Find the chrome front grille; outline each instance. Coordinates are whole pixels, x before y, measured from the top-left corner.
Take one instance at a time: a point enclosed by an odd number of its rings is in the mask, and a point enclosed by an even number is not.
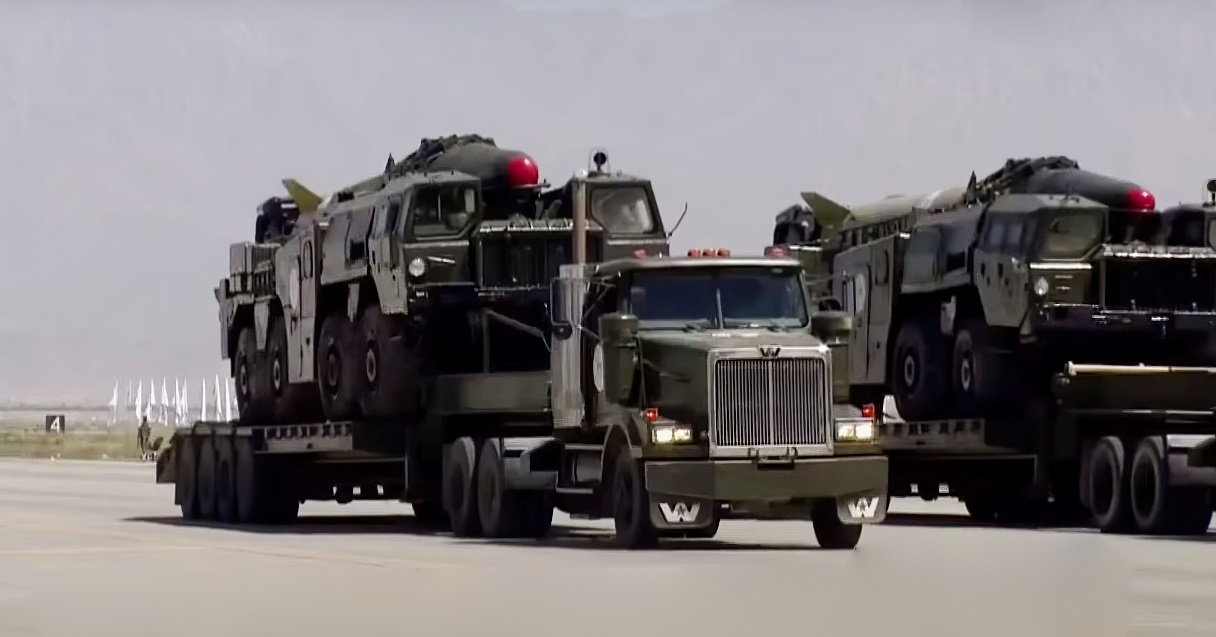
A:
[[[817,355],[812,357],[741,358],[723,357],[713,362],[713,380],[710,425],[711,444],[715,447],[828,446],[831,429],[831,380],[830,367],[826,358]]]

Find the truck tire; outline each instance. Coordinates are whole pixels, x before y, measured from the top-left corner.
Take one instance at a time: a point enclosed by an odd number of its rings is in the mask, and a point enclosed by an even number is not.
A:
[[[233,375],[240,423],[249,425],[266,424],[273,418],[274,401],[269,384],[269,372],[264,355],[257,350],[256,334],[252,326],[244,326],[238,335],[236,352],[233,359]]]
[[[359,381],[361,372],[360,359],[354,353],[351,324],[343,314],[331,313],[324,318],[318,339],[316,359],[318,388],[325,419],[332,421],[342,421],[356,419],[360,416],[358,401],[360,396]]]
[[[468,437],[462,437],[453,442],[449,448],[443,471],[444,477],[442,486],[444,505],[452,532],[456,537],[478,537],[481,532],[481,525],[478,515],[476,469],[476,460],[477,448],[474,441]]]
[[[846,524],[840,520],[835,501],[831,500],[821,500],[813,503],[811,509],[811,519],[815,537],[821,548],[829,550],[852,550],[858,545],[864,525],[856,525]]]
[[[216,516],[216,454],[214,442],[214,436],[209,435],[200,442],[197,472],[198,515],[201,520],[214,520]]]
[[[178,456],[175,486],[175,499],[179,505],[183,519],[189,521],[199,520],[197,489],[197,478],[198,458],[197,447],[192,437],[179,435],[177,439],[179,444],[175,452]]]
[[[525,537],[540,539],[548,537],[552,528],[555,505],[552,493],[543,491],[522,492],[523,524],[520,534]]]
[[[629,549],[647,548],[657,544],[658,533],[650,516],[650,498],[645,486],[640,463],[634,459],[628,447],[623,446],[616,452],[611,487],[611,499],[615,533],[614,541],[618,547]]]
[[[1206,533],[1211,521],[1212,504],[1205,489],[1198,487],[1171,485],[1168,464],[1168,451],[1162,436],[1149,436],[1141,439],[1134,450],[1130,464],[1129,497],[1132,513],[1138,532],[1146,534],[1193,535]]]
[[[1128,489],[1129,484],[1127,455],[1123,441],[1117,437],[1107,436],[1098,440],[1093,448],[1088,460],[1087,483],[1086,487],[1091,517],[1099,530],[1104,533],[1123,533],[1133,528],[1134,522]]]
[[[290,383],[288,373],[288,341],[285,317],[273,317],[269,330],[266,355],[268,376],[266,382],[271,396],[273,417],[274,422],[282,424],[310,422],[324,418],[320,403],[319,385],[315,383]]]
[[[491,438],[482,442],[476,464],[476,489],[477,511],[485,538],[506,538],[519,534],[523,525],[523,512],[521,493],[508,491],[502,464],[501,448],[498,440]]]
[[[236,492],[234,476],[235,459],[231,436],[215,437],[215,483],[216,517],[218,521],[225,523],[233,523],[237,520],[236,503]]]
[[[396,317],[385,316],[377,305],[365,307],[360,317],[358,330],[362,352],[362,373],[360,404],[364,415],[373,418],[412,418],[418,415],[420,400],[417,372],[417,352],[408,346],[410,340],[406,334],[407,324]]]
[[[926,311],[906,318],[896,335],[892,356],[892,391],[898,412],[906,420],[932,420],[950,417],[952,411],[948,406],[950,383],[949,365],[951,361],[948,347],[938,328],[936,315]]]
[[[1001,395],[1005,388],[1013,385],[1011,375],[1004,367],[1007,363],[1007,358],[994,350],[990,329],[982,320],[968,319],[956,333],[953,347],[951,376],[955,411],[952,415],[960,417],[984,417],[1001,408],[1004,402]]]
[[[253,524],[266,522],[266,514],[269,504],[266,492],[266,487],[259,460],[255,455],[251,438],[242,436],[236,438],[234,445],[235,455],[234,478],[234,489],[236,504],[236,521],[241,524]]]

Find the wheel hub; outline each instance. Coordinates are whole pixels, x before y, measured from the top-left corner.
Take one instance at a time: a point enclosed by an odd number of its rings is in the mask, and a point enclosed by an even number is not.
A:
[[[368,384],[374,386],[377,380],[378,370],[378,363],[376,353],[374,348],[369,346],[365,356],[365,373]]]
[[[964,391],[968,391],[971,389],[973,377],[973,365],[971,357],[968,355],[963,358],[960,364],[959,374],[961,387]]]
[[[332,392],[338,388],[340,377],[340,358],[335,351],[331,349],[326,356],[326,374],[325,379],[328,387]]]
[[[909,353],[904,356],[902,368],[902,374],[905,387],[910,388],[914,387],[917,380],[918,371],[915,357]]]
[[[250,394],[249,379],[248,366],[246,361],[242,359],[237,370],[237,383],[238,395],[243,398],[248,398]]]
[[[273,388],[276,393],[281,392],[282,388],[282,370],[280,361],[277,355],[273,360],[271,372]]]

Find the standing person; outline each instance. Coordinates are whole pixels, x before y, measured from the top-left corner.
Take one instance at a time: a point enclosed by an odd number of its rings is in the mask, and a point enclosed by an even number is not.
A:
[[[147,457],[150,434],[150,427],[146,415],[142,415],[137,430],[137,443],[139,452],[141,459]]]

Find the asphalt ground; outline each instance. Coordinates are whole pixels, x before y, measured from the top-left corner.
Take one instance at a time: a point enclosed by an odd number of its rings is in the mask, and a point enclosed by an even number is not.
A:
[[[151,465],[102,462],[0,460],[0,636],[298,637],[355,633],[363,637],[414,634],[438,637],[737,635],[906,636],[1016,636],[1215,635],[1216,627],[1216,535],[1195,539],[1107,537],[1085,529],[997,529],[971,525],[953,500],[896,502],[888,523],[867,529],[857,550],[848,553],[818,550],[808,522],[724,522],[717,541],[675,543],[654,551],[622,552],[607,547],[607,524],[558,519],[554,538],[544,542],[463,541],[413,526],[407,505],[377,502],[305,505],[301,524],[285,529],[190,526],[179,521],[169,485],[154,485]]]

